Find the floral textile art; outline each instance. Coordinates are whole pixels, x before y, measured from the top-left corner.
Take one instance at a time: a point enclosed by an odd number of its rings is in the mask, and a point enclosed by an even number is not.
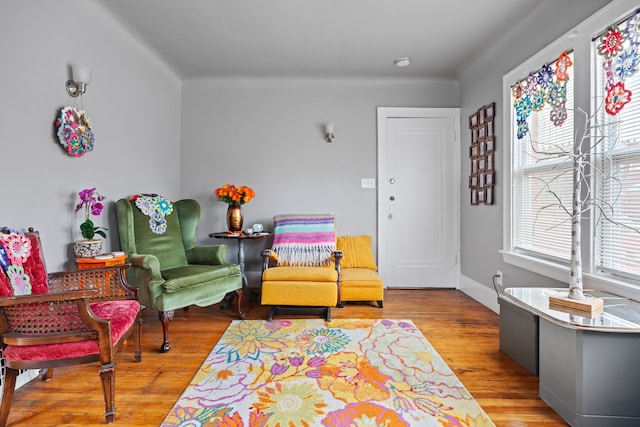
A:
[[[259,427],[317,426],[475,426],[495,426],[490,419],[414,324],[409,320],[343,320],[302,319],[267,321],[233,321],[229,326],[164,421],[162,427],[212,426]]]
[[[32,292],[32,288],[29,275],[24,271],[23,264],[30,258],[32,249],[31,243],[24,234],[13,230],[8,233],[0,233],[0,266],[3,274],[7,276],[14,295],[30,295]]]
[[[529,131],[528,119],[532,112],[539,112],[543,110],[546,104],[550,106],[549,120],[556,126],[562,126],[568,117],[566,106],[566,89],[569,78],[569,69],[573,65],[572,54],[564,51],[555,62],[543,65],[540,69],[532,73],[526,78],[516,83],[512,88],[513,105],[517,116],[517,138],[522,140]]]
[[[622,30],[618,25],[611,25],[598,40],[597,51],[602,58],[602,63],[605,79],[605,111],[612,116],[618,114],[631,99],[632,91],[625,87],[625,82],[628,77],[637,73],[640,59],[638,49],[640,42],[640,12],[636,12],[633,16],[626,20],[626,24]]]
[[[91,123],[89,118],[84,111],[68,106],[62,108],[55,122],[57,136],[61,145],[66,149],[69,154],[75,157],[81,157],[93,150],[95,141],[95,136],[91,128]]]
[[[165,198],[156,194],[139,194],[131,197],[129,200],[134,201],[137,208],[145,215],[149,216],[149,225],[152,232],[156,234],[165,234],[167,227],[167,225],[165,217],[169,215],[173,212],[173,204]]]

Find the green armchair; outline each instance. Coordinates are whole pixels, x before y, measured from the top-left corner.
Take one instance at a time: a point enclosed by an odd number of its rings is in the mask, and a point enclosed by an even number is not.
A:
[[[190,199],[180,200],[172,203],[158,195],[139,195],[126,199],[116,201],[116,214],[121,247],[127,254],[131,268],[127,270],[127,281],[139,289],[139,300],[141,304],[159,312],[159,318],[163,326],[163,342],[159,351],[169,352],[168,327],[176,309],[188,309],[189,305],[207,306],[223,301],[230,292],[237,293],[237,313],[242,320],[245,316],[241,309],[242,295],[242,282],[240,266],[226,262],[227,245],[196,245],[196,235],[201,209],[198,201]]]

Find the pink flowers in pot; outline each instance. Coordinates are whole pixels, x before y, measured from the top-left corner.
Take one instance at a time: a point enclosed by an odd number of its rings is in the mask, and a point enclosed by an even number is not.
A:
[[[84,238],[88,240],[92,240],[96,233],[106,239],[106,228],[97,226],[90,220],[90,215],[98,216],[102,213],[104,206],[101,202],[106,198],[97,192],[95,187],[93,188],[85,189],[79,192],[80,201],[75,208],[75,213],[84,208],[85,212],[85,221],[80,226],[81,233]]]

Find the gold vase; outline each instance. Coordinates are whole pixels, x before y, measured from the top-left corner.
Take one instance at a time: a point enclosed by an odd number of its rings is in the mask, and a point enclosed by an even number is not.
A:
[[[234,233],[241,233],[243,224],[243,216],[242,209],[241,205],[229,205],[228,208],[226,217],[227,221],[228,231]]]

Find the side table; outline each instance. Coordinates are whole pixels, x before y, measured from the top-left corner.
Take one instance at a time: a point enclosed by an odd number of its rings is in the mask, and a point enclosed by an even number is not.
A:
[[[252,295],[249,288],[247,278],[245,274],[245,264],[244,241],[264,238],[273,234],[270,232],[262,232],[249,235],[244,233],[240,234],[235,234],[224,232],[215,232],[209,234],[209,237],[213,238],[237,240],[238,244],[238,262],[241,272],[242,278],[243,290],[249,294],[247,295]]]
[[[127,257],[126,253],[118,252],[114,254],[104,254],[93,257],[79,257],[75,259],[78,269],[89,269],[105,267],[124,264]],[[97,278],[96,280],[100,281],[102,286],[106,287],[114,274],[114,271],[107,271],[102,273],[104,278]],[[84,279],[81,279],[79,284],[80,288],[84,288]]]
[[[115,265],[120,265],[124,264],[126,259],[127,255],[118,253],[117,255],[111,254],[112,255],[109,259],[106,254],[101,256],[86,258],[76,258],[75,260],[79,269],[86,269],[103,267]]]

